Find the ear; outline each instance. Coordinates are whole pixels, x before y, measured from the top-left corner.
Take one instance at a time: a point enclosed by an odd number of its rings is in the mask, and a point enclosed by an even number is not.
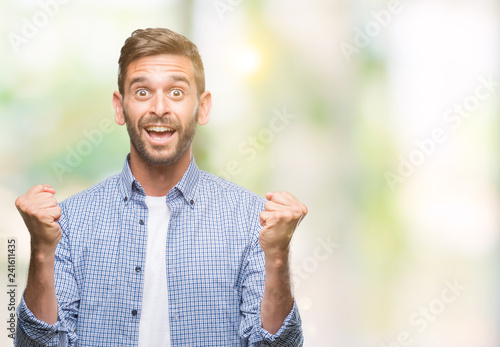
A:
[[[205,91],[200,97],[199,101],[198,118],[198,122],[200,125],[204,125],[208,123],[209,119],[209,115],[211,108],[212,103],[211,102],[211,94],[209,91]]]
[[[113,98],[112,103],[113,101],[113,107],[115,111],[115,122],[120,125],[124,125],[125,123],[125,118],[123,112],[123,98],[121,94],[117,91],[116,90],[113,94]]]

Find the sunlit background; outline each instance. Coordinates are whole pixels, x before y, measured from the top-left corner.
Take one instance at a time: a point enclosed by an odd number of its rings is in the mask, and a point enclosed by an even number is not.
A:
[[[499,1],[477,0],[380,1],[372,0],[209,0],[120,0],[9,1],[0,4],[0,279],[0,345],[8,346],[7,239],[16,238],[16,263],[17,303],[25,285],[30,246],[29,236],[14,206],[15,198],[37,183],[48,183],[55,187],[60,201],[120,171],[129,148],[127,131],[114,123],[110,97],[116,88],[117,62],[121,45],[135,28],[168,27],[185,35],[197,44],[205,64],[207,87],[214,95],[210,123],[198,129],[194,152],[200,168],[225,177],[262,195],[271,190],[289,190],[308,205],[310,212],[294,236],[292,257],[295,296],[303,319],[305,346],[386,347],[494,347],[500,345],[499,322],[499,180],[500,10]]]

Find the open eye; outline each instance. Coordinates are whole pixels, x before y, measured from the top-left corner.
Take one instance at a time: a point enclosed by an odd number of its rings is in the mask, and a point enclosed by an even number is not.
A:
[[[149,96],[149,92],[145,89],[140,89],[136,91],[136,95],[140,97],[145,97]]]
[[[179,89],[174,89],[170,91],[170,95],[175,98],[181,98],[183,95],[183,91]]]

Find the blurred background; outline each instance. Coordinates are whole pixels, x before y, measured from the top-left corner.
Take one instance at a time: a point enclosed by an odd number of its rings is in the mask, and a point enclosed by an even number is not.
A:
[[[269,190],[289,190],[308,205],[310,212],[294,236],[292,260],[295,296],[302,315],[306,346],[367,347],[499,346],[499,184],[500,3],[492,0],[413,0],[409,1],[343,0],[182,0],[43,0],[39,1],[9,0],[0,4],[0,285],[0,345],[9,345],[8,240],[16,239],[16,303],[20,299],[26,280],[30,246],[28,233],[14,206],[15,199],[35,184],[46,183],[55,187],[60,201],[120,171],[130,146],[126,129],[115,124],[111,98],[116,87],[118,53],[126,38],[137,28],[167,27],[185,35],[198,45],[206,70],[207,87],[214,97],[210,123],[198,129],[194,150],[198,166],[264,195]]]

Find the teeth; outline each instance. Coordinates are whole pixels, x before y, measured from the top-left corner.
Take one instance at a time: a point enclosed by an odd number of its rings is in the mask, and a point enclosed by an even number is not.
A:
[[[147,131],[161,132],[174,131],[173,129],[167,127],[161,126],[151,126],[146,128]]]

